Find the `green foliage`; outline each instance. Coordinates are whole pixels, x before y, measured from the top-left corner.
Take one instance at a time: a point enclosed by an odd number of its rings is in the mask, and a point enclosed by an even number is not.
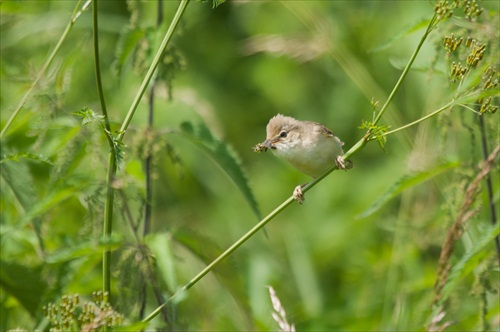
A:
[[[102,120],[103,122],[104,116],[96,114],[94,111],[86,107],[78,111],[71,113],[73,114],[82,117],[82,125],[85,125],[92,122],[96,122],[101,123]]]
[[[449,171],[460,166],[460,162],[449,162],[441,165],[438,165],[432,169],[404,176],[395,183],[385,192],[367,209],[358,216],[358,218],[364,218],[371,215],[379,210],[392,199],[407,190],[423,183],[447,171]]]
[[[464,278],[469,275],[482,264],[487,261],[488,255],[488,251],[486,249],[500,233],[500,225],[494,225],[485,231],[482,237],[476,240],[472,247],[468,250],[452,268],[447,281],[443,288],[443,294],[439,304],[446,302],[453,291],[455,291],[460,281]]]
[[[2,59],[1,66],[0,253],[0,329],[47,330],[49,322],[54,330],[104,330],[125,331],[156,330],[269,330],[277,328],[303,330],[497,330],[500,315],[498,253],[499,225],[490,212],[498,212],[499,186],[498,142],[499,70],[499,9],[496,2],[468,0],[422,2],[367,1],[362,7],[351,1],[287,2],[211,2],[170,1],[101,2],[95,16],[88,10],[92,2],[38,1],[29,6],[13,1],[2,2],[0,30]],[[300,207],[289,198],[294,187],[310,180],[266,154],[254,154],[249,147],[264,139],[266,122],[277,112],[325,124],[340,137],[356,166],[347,172],[335,172],[307,187],[307,201]],[[269,212],[268,237],[248,235],[249,220],[261,219],[261,209]],[[93,57],[92,25],[98,19],[99,59]],[[94,69],[98,59],[103,87],[98,95]],[[110,298],[94,291],[110,280]],[[105,99],[107,111],[98,108]],[[375,140],[385,153],[372,146]]]
[[[363,119],[361,126],[358,128],[366,130],[366,131],[369,132],[368,140],[376,140],[382,150],[387,142],[387,138],[385,134],[387,133],[390,127],[391,126],[385,125],[376,125],[372,123],[374,122],[364,121]]]

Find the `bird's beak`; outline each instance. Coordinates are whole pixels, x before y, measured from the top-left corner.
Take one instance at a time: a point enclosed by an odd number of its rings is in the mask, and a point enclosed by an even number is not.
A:
[[[274,140],[270,139],[265,140],[263,143],[260,143],[268,149],[276,149],[273,144],[274,144]]]

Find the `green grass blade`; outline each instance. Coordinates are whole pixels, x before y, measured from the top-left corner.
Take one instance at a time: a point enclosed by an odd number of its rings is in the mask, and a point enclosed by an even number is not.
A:
[[[358,219],[364,218],[371,215],[379,210],[389,201],[393,198],[397,196],[405,190],[422,183],[444,172],[459,166],[461,164],[456,161],[439,165],[432,169],[404,176],[392,186],[384,193],[366,210],[357,216]]]

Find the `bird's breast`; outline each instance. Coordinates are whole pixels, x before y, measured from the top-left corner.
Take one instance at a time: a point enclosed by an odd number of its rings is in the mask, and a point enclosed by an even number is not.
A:
[[[339,139],[333,136],[329,137],[324,136],[319,139],[302,140],[284,147],[273,150],[274,154],[286,160],[300,171],[312,177],[318,177],[335,163],[336,157],[343,154],[342,145]]]

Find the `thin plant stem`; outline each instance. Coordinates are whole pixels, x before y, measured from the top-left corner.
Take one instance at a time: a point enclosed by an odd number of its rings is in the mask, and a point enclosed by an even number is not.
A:
[[[144,221],[142,234],[143,238],[149,233],[150,229],[152,214],[153,186],[153,160],[152,149],[150,146],[149,152],[144,163],[145,175],[145,183],[146,191]],[[154,121],[154,108],[155,94],[157,83],[157,77],[155,77],[152,82],[149,97],[149,103],[147,129],[146,135],[150,136],[153,129]],[[147,264],[149,271],[149,275],[154,294],[159,306],[166,301],[165,300],[162,293],[150,262],[148,258],[146,258]],[[147,296],[145,279],[142,279],[143,285],[139,291],[142,299],[140,317],[144,317],[144,309],[146,305]],[[157,4],[157,18],[156,25],[158,29],[163,22],[163,0],[159,0]],[[163,307],[162,314],[165,323],[169,323],[168,311]]]
[[[142,321],[146,322],[149,321],[155,317],[161,310],[165,306],[180,294],[188,290],[204,277],[207,274],[217,265],[226,258],[243,244],[288,206],[296,200],[291,196],[273,211],[269,214],[232,245],[227,249],[213,261],[202,270],[185,285],[178,291],[170,297],[168,301],[160,306],[156,309]]]
[[[181,0],[178,9],[155,56],[150,67],[132,104],[120,129],[117,140],[121,141],[127,128],[131,121],[141,99],[161,59],[163,53],[172,37],[175,30],[190,0]],[[114,201],[114,190],[112,186],[117,169],[117,160],[112,146],[109,155],[108,163],[107,184],[108,188],[106,198],[104,213],[104,221],[103,232],[105,237],[111,236],[112,232],[113,205]],[[105,250],[103,256],[103,291],[110,293],[111,283],[111,251]],[[94,17],[93,21],[94,27],[94,38],[97,39],[97,0],[94,0]],[[111,139],[111,132],[109,132],[108,141]],[[99,62],[97,57],[96,62]]]
[[[437,13],[435,13],[428,26],[425,32],[407,64],[385,103],[382,107],[373,121],[373,125],[376,125],[380,119],[386,111],[389,105],[400,88],[402,83],[406,77],[406,76],[409,71],[421,48],[429,35],[433,30],[437,22]]]
[[[104,118],[104,128],[108,133],[105,135],[108,141],[109,145],[108,169],[106,181],[107,188],[104,212],[103,231],[103,238],[110,238],[112,231],[112,223],[115,191],[112,184],[116,171],[117,166],[116,161],[116,157],[111,136],[111,129],[102,87],[99,52],[98,25],[98,0],[92,0],[93,8],[92,7],[93,14],[93,31],[94,51],[95,73],[98,92],[101,108]],[[111,281],[111,249],[105,248],[103,254],[103,294],[110,294]]]
[[[492,224],[495,225],[497,224],[496,208],[495,203],[492,181],[490,173],[488,173],[485,178],[487,191],[488,203],[490,212],[490,216]],[[479,115],[479,121],[481,136],[481,141],[483,157],[485,163],[488,159],[488,146],[485,127],[483,115]],[[497,253],[497,257],[500,262],[500,236],[496,236],[494,240]]]
[[[25,104],[28,100],[32,92],[38,84],[38,83],[49,67],[70,31],[76,21],[80,16],[89,6],[92,0],[87,0],[84,4],[80,10],[77,10],[81,0],[79,0],[76,5],[70,20],[58,41],[56,45],[43,65],[40,71],[28,90],[23,96],[15,110],[12,114],[8,120],[6,124],[0,133],[0,138],[3,138],[6,132]]]
[[[156,69],[161,59],[161,57],[173,35],[174,32],[190,0],[181,0],[179,6],[163,40],[153,60],[152,64],[149,68],[136,96],[135,97],[127,114],[125,120],[124,120],[120,129],[120,139],[122,138],[129,125],[138,106],[145,92],[148,85],[151,80]]]
[[[435,111],[412,122],[395,129],[384,133],[380,136],[387,136],[395,133],[408,128],[424,121],[446,110],[451,108],[455,105],[455,101],[453,100],[448,103]],[[371,141],[377,139],[374,137],[368,139],[368,141]]]

